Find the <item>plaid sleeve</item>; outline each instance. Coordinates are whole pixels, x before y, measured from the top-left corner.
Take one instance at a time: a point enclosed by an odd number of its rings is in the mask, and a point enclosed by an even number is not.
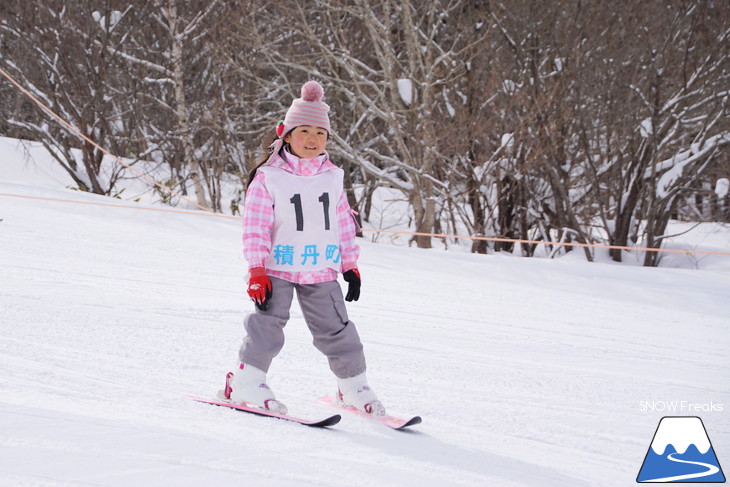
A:
[[[359,257],[359,246],[356,242],[356,222],[353,211],[350,207],[347,198],[346,191],[343,190],[340,200],[337,207],[337,215],[339,226],[340,252],[342,259],[342,265],[341,270],[343,273],[357,267],[357,261]]]
[[[264,267],[270,253],[271,245],[271,237],[274,221],[273,201],[266,187],[264,173],[258,172],[246,191],[242,222],[243,226],[243,248],[244,256],[248,262],[249,268]]]

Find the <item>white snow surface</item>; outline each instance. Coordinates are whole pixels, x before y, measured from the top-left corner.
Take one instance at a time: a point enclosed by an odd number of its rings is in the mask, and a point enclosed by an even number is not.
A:
[[[423,423],[406,432],[392,431],[361,418],[348,416],[333,428],[320,430],[189,401],[186,395],[214,396],[235,362],[243,334],[242,318],[254,309],[245,292],[246,263],[241,254],[241,230],[238,220],[142,210],[145,206],[65,189],[62,174],[52,165],[24,163],[4,149],[0,159],[0,486],[337,486],[632,486],[661,417],[668,413],[641,408],[645,401],[682,401],[714,407],[701,415],[721,463],[730,463],[730,258],[713,256],[659,268],[606,262],[586,263],[578,251],[554,260],[403,247],[363,240],[360,269],[364,278],[361,299],[347,307],[366,347],[369,381],[392,415],[422,415]],[[314,347],[296,303],[287,330],[287,344],[269,372],[269,384],[295,415],[317,419],[335,412],[314,399],[334,393],[335,383],[324,358]],[[725,251],[730,247],[730,228],[716,224],[684,235],[681,245]],[[12,197],[7,194],[138,206],[134,209]]]

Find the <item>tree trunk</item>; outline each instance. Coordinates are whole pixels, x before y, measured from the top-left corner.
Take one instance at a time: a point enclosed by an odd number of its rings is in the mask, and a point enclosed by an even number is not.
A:
[[[194,150],[189,122],[185,91],[182,38],[178,29],[181,24],[177,14],[177,8],[174,0],[170,0],[168,4],[168,19],[171,25],[172,49],[173,76],[176,107],[175,111],[182,141],[184,158],[184,165],[189,168],[198,204],[205,208],[210,208],[206,198],[206,193],[200,177],[201,174],[205,179],[205,168],[200,162],[195,160]]]

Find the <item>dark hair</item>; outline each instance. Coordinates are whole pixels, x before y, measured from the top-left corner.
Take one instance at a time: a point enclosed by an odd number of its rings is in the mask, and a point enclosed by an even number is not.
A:
[[[263,149],[262,154],[255,160],[253,168],[249,172],[246,188],[247,190],[255,176],[258,169],[265,164],[273,152],[270,147],[278,137],[275,131],[272,131],[265,134],[260,147]],[[283,139],[293,132],[298,127],[295,127],[281,137]],[[329,140],[330,136],[329,132],[327,132],[327,140]]]
[[[257,171],[269,158],[273,152],[270,147],[277,138],[278,137],[275,131],[266,132],[260,146],[263,150],[260,156],[255,160],[253,168],[249,171],[246,189],[248,189],[255,176]]]

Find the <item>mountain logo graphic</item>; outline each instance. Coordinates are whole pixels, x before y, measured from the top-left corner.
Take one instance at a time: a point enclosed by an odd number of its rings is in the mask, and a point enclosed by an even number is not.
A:
[[[668,416],[661,419],[637,477],[637,483],[662,483],[677,482],[700,483],[724,483],[726,480],[708,436],[703,423],[699,417],[672,417]]]

